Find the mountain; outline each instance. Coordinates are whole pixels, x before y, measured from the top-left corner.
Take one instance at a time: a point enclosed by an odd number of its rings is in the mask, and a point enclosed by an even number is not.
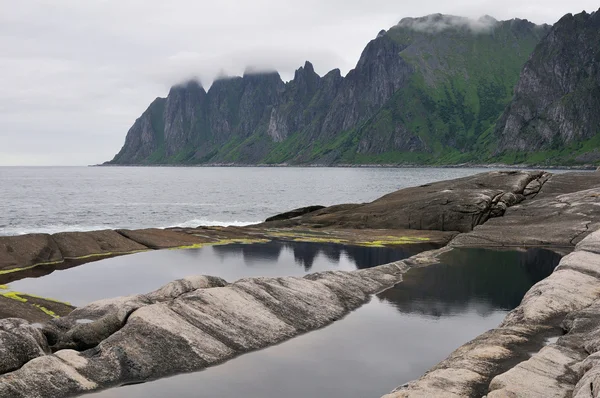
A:
[[[500,119],[494,132],[497,140],[496,155],[508,162],[522,162],[554,164],[599,163],[600,157],[600,12],[589,14],[584,12],[576,15],[568,14],[558,21],[547,36],[541,41],[522,70],[513,99]]]
[[[454,163],[471,159],[490,149],[495,123],[511,100],[522,68],[537,44],[549,32],[549,25],[539,26],[524,20],[497,21],[487,16],[477,20],[438,14],[420,18],[406,18],[387,31],[382,31],[366,46],[355,68],[343,78],[337,68],[320,77],[309,62],[297,70],[292,81],[284,82],[277,73],[246,73],[241,77],[218,79],[207,92],[197,81],[173,87],[166,98],[157,98],[129,130],[124,146],[109,164],[194,164],[209,163],[270,164],[403,163]]]

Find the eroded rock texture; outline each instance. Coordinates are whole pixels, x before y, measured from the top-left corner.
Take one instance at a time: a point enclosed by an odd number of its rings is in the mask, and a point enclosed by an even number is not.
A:
[[[487,332],[461,347],[419,379],[400,387],[385,398],[411,397],[469,397],[486,395],[490,398],[513,397],[543,398],[548,397],[597,397],[600,392],[592,387],[600,372],[596,366],[595,355],[600,349],[600,241],[600,231],[591,234],[579,243],[575,251],[563,258],[553,274],[533,287],[525,296],[520,306],[510,313],[499,327]],[[544,338],[561,332],[560,325],[566,334],[555,343],[544,347]],[[531,358],[529,352],[537,352]]]
[[[294,219],[269,223],[264,225],[285,226],[294,226],[360,228],[381,228],[385,229],[404,228],[422,230],[434,230],[467,232],[491,218],[503,216],[507,208],[523,201],[527,195],[534,195],[549,175],[541,171],[500,171],[479,174],[454,180],[438,182],[400,190],[382,197],[370,203],[359,205],[338,205],[319,210]]]
[[[7,349],[0,350],[0,363],[5,364],[0,381],[0,397],[47,397],[70,396],[126,383],[141,382],[182,372],[196,371],[223,361],[241,353],[277,343],[301,333],[325,326],[366,302],[372,294],[396,284],[409,266],[403,261],[369,269],[350,272],[324,272],[303,277],[257,278],[243,279],[230,284],[219,278],[195,277],[173,282],[150,294],[100,301],[75,310],[70,315],[50,322],[40,330],[21,320],[0,320],[3,329],[19,327],[19,333],[0,333],[1,345]],[[417,262],[432,261],[430,257],[422,256]]]

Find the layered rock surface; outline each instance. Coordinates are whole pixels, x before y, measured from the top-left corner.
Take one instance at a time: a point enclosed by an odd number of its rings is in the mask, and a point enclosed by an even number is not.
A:
[[[588,393],[584,384],[597,378],[594,323],[596,307],[588,307],[600,300],[600,234],[596,208],[600,203],[600,173],[573,173],[554,175],[540,171],[485,173],[470,177],[401,190],[367,204],[342,205],[289,213],[279,220],[244,228],[150,229],[0,238],[0,257],[6,278],[40,262],[57,262],[66,257],[116,253],[122,248],[132,251],[173,247],[197,247],[206,244],[277,239],[371,245],[388,245],[434,243],[444,244],[461,231],[444,251],[456,246],[490,246],[496,245],[549,246],[567,251],[577,245],[550,277],[534,286],[500,326],[461,347],[421,378],[392,393],[390,397],[449,396],[544,396],[544,389],[534,390],[525,381],[534,377],[541,382],[550,377],[553,397]],[[327,272],[300,278],[250,278],[231,283],[212,277],[194,277],[172,283],[153,293],[96,302],[37,328],[23,320],[0,320],[0,340],[22,353],[0,350],[0,362],[8,364],[0,379],[0,396],[66,396],[205,368],[244,352],[273,344],[328,324],[367,301],[370,295],[398,283],[410,266],[424,266],[436,262],[437,252],[428,252],[397,263],[354,272]],[[561,323],[568,334],[543,350],[544,338],[560,333]]]
[[[494,247],[550,246],[557,247],[572,247],[580,241],[590,232],[600,228],[600,213],[598,209],[600,194],[600,173],[565,173],[551,176],[543,185],[538,195],[531,195],[531,199],[515,205],[507,209],[503,217],[491,219],[483,225],[475,227],[472,232],[460,235],[451,242],[453,246],[473,247],[477,246]]]
[[[508,314],[500,326],[480,336],[458,349],[418,380],[408,383],[384,397],[388,398],[411,397],[469,397],[486,395],[490,398],[511,397],[595,397],[599,395],[590,387],[598,373],[594,355],[600,348],[598,327],[600,295],[600,231],[591,234],[579,243],[574,252],[563,258],[553,274],[537,284],[526,294],[520,306]],[[544,337],[566,333],[557,343],[544,346]],[[530,357],[530,351],[537,352]]]
[[[364,270],[349,272],[325,272],[304,277],[260,278],[243,279],[231,284],[218,278],[196,277],[174,282],[150,294],[100,301],[74,311],[68,316],[49,322],[42,331],[21,320],[0,320],[0,328],[18,329],[18,333],[0,334],[5,350],[0,350],[0,363],[7,364],[0,377],[0,397],[47,397],[70,396],[127,383],[141,382],[181,372],[195,371],[218,363],[244,352],[280,342],[301,333],[325,326],[367,301],[372,294],[396,284],[409,266],[404,261]],[[421,262],[432,261],[427,257],[421,257]]]
[[[370,203],[359,205],[333,206],[289,220],[269,223],[264,225],[284,226],[289,227],[294,226],[360,228],[403,228],[421,230],[435,230],[468,232],[478,225],[485,223],[488,219],[503,216],[507,208],[521,202],[528,196],[534,195],[550,175],[540,171],[500,171],[479,174],[455,180],[443,181],[405,189],[386,195]]]

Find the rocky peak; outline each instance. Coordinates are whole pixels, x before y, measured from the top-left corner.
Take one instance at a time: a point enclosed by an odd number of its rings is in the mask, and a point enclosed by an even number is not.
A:
[[[177,154],[188,147],[193,146],[196,142],[194,132],[197,128],[197,121],[205,119],[207,102],[206,99],[207,93],[198,81],[190,81],[180,85],[174,86],[170,91],[166,101],[163,118],[164,122],[165,156],[172,156]]]
[[[291,96],[297,100],[304,102],[310,101],[311,98],[318,88],[321,78],[314,70],[313,65],[308,61],[306,61],[305,65],[295,71],[294,79],[290,83],[289,88],[291,92]]]
[[[500,142],[498,153],[508,150],[527,151],[556,148],[572,142],[589,139],[600,131],[600,116],[596,110],[600,108],[600,17],[584,12],[576,15],[567,14],[556,23],[545,37],[538,45],[528,61],[523,67],[513,100],[500,119],[495,129]]]
[[[202,85],[199,81],[195,80],[188,80],[188,81],[175,85],[171,88],[169,92],[169,96],[172,95],[176,94],[178,92],[190,91],[191,92],[205,92],[205,91]]]
[[[406,62],[399,54],[406,46],[401,45],[392,39],[387,34],[373,40],[367,45],[360,58],[355,69],[351,70],[344,79],[338,93],[324,122],[322,133],[326,135],[347,130],[355,126],[358,121],[371,116],[373,112],[392,96],[409,78],[413,71],[413,67]]]

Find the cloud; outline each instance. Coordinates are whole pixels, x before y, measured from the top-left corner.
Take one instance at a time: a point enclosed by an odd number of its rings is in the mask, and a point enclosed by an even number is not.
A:
[[[515,17],[526,18],[538,23],[556,21],[567,12],[594,11],[597,7],[595,0],[575,0],[568,3],[558,0],[507,1],[471,0],[412,2],[393,0],[306,0],[301,3],[290,0],[257,0],[250,2],[223,0],[216,2],[205,0],[36,0],[20,1],[0,0],[0,136],[0,164],[86,164],[99,163],[111,158],[122,146],[127,130],[155,97],[166,95],[171,85],[194,77],[199,78],[207,88],[219,74],[240,75],[249,66],[262,69],[277,69],[284,80],[292,78],[295,70],[309,59],[321,75],[337,67],[344,74],[355,65],[364,47],[380,30],[391,27],[404,17],[418,17],[435,13],[462,15],[475,19],[486,13],[502,20]]]
[[[421,32],[436,33],[452,28],[464,28],[476,33],[485,32],[489,31],[499,22],[494,18],[486,15],[477,19],[450,15],[433,14],[419,18],[404,18],[395,26]]]

